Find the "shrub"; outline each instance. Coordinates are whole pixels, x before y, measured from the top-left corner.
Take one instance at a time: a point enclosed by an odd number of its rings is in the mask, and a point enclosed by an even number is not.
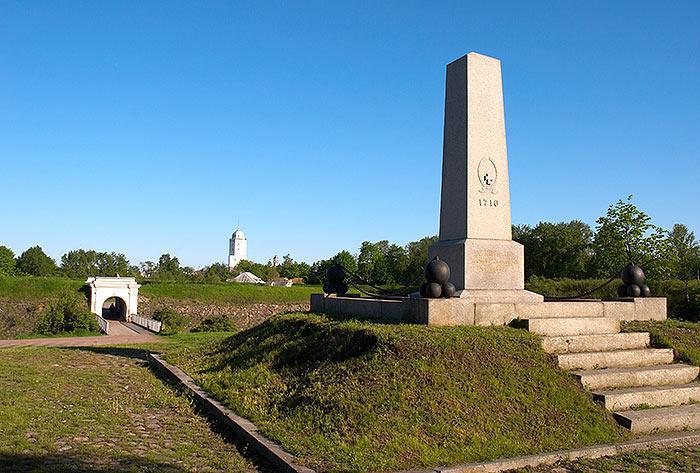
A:
[[[65,291],[47,305],[46,309],[40,314],[35,327],[35,332],[43,334],[56,334],[65,332],[86,331],[99,331],[99,327],[96,320],[95,314],[89,311],[85,297],[78,293]]]
[[[201,322],[199,326],[198,326],[191,331],[195,332],[234,332],[238,330],[235,324],[230,318],[225,315],[221,315],[216,317],[206,319]]]
[[[180,332],[186,327],[187,321],[187,317],[171,308],[166,307],[155,310],[153,314],[153,319],[157,320],[162,322],[161,334],[168,335]]]

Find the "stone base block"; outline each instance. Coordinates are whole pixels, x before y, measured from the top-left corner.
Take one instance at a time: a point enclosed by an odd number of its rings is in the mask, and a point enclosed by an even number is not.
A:
[[[462,239],[456,240],[439,241],[429,248],[429,258],[438,257],[449,264],[451,271],[450,280],[460,292],[460,297],[469,297],[472,290],[501,290],[520,291],[524,290],[524,250],[522,244],[509,240]]]
[[[446,299],[435,299],[413,298],[409,300],[410,312],[410,318],[412,322],[433,326],[470,325],[474,325],[474,304],[468,301],[456,298]]]
[[[527,290],[490,290],[467,289],[457,292],[457,298],[468,300],[473,303],[499,304],[508,303],[512,304],[519,303],[537,303],[541,304],[544,300],[543,296]]]
[[[587,318],[591,320],[598,318],[613,319],[618,321],[631,320],[666,320],[666,298],[638,298],[620,301],[594,301],[586,302],[576,301],[546,302],[536,301],[542,296],[524,291],[482,291],[489,296],[482,299],[465,297],[445,299],[406,298],[400,299],[375,299],[350,295],[346,296],[329,296],[314,293],[311,297],[311,312],[334,314],[392,322],[404,322],[438,326],[451,325],[507,325],[517,319],[558,319],[562,320]],[[522,298],[529,299],[523,303]]]

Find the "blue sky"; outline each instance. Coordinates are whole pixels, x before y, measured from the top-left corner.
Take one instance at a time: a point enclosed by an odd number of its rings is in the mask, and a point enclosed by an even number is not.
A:
[[[3,203],[0,242],[19,252],[37,243],[55,258],[76,247],[125,253],[134,264],[169,252],[193,267],[225,260],[228,240],[238,221],[249,238],[249,257],[262,262],[284,253],[309,262],[345,249],[357,249],[362,241],[385,239],[402,243],[437,232],[439,199],[445,64],[472,50],[502,59],[513,223],[580,219],[592,224],[612,202],[629,195],[662,227],[684,222],[694,231],[700,230],[697,190],[700,179],[700,2],[466,2],[272,2],[0,2],[0,199]]]

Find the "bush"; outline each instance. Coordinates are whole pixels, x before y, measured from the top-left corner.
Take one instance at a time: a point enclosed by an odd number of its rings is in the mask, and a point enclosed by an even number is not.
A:
[[[183,330],[187,324],[187,317],[171,308],[166,307],[155,310],[153,314],[153,319],[157,320],[162,322],[161,334],[168,335],[177,333]]]
[[[46,309],[40,314],[35,327],[35,332],[48,335],[69,332],[81,331],[96,332],[100,330],[96,320],[95,314],[89,311],[85,297],[75,292],[65,291],[47,305]]]
[[[191,330],[194,332],[233,332],[237,331],[237,327],[233,321],[225,315],[221,315],[213,318],[209,318],[202,321],[199,326]]]

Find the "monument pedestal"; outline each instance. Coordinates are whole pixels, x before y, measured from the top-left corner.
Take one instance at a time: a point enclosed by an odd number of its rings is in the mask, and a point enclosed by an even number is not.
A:
[[[511,240],[468,239],[438,241],[429,248],[429,260],[436,256],[447,263],[451,270],[450,281],[458,288],[457,297],[475,302],[529,303],[543,302],[543,296],[524,290],[524,249],[522,245]]]

